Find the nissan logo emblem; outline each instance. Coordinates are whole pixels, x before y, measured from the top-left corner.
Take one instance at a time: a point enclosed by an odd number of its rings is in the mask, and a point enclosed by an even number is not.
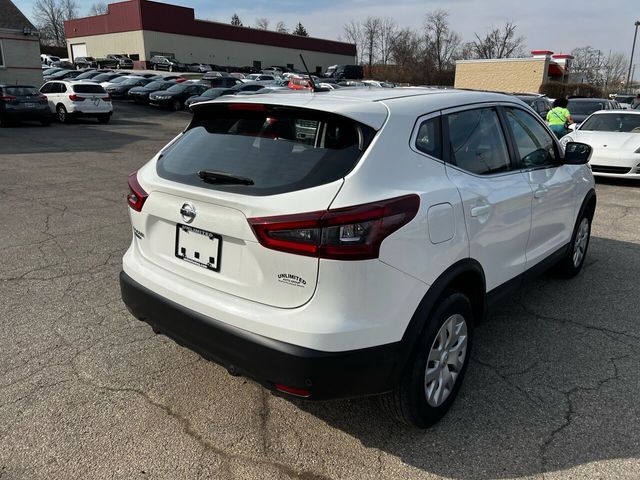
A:
[[[191,223],[194,219],[196,215],[196,210],[195,206],[191,203],[189,202],[185,202],[180,209],[180,213],[183,219],[186,223]]]

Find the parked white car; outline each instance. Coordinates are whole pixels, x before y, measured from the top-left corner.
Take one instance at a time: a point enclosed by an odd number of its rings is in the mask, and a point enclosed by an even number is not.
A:
[[[100,84],[89,82],[51,81],[46,83],[40,88],[40,92],[46,96],[52,113],[55,113],[58,119],[62,123],[67,123],[71,118],[78,117],[95,117],[101,123],[108,123],[113,112],[113,108],[111,98]]]
[[[470,357],[474,326],[484,319],[486,308],[517,287],[526,276],[554,267],[558,273],[569,278],[579,273],[585,259],[596,202],[594,181],[587,163],[591,150],[587,144],[568,143],[564,151],[546,125],[528,106],[511,96],[482,92],[400,88],[343,90],[312,94],[229,96],[191,106],[195,116],[189,126],[129,179],[129,210],[133,234],[120,277],[122,297],[132,314],[180,343],[223,365],[230,373],[246,375],[279,394],[315,400],[384,393],[383,402],[401,421],[420,427],[431,425],[446,413],[459,390]]]
[[[594,175],[606,177],[619,177],[640,179],[640,111],[634,110],[609,110],[594,113],[572,132],[562,138],[559,142],[563,145],[569,142],[580,142],[588,144],[592,147],[593,153],[590,162],[591,169]]]

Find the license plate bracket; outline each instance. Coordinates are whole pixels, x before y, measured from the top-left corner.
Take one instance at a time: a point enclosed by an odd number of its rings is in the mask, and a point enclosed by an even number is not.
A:
[[[176,257],[195,265],[219,273],[221,264],[222,237],[218,234],[187,225],[177,223],[176,228],[175,253]]]

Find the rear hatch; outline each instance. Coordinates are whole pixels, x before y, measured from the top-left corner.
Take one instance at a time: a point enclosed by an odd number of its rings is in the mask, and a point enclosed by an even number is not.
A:
[[[89,82],[85,83],[76,83],[72,85],[74,93],[72,101],[79,102],[77,106],[81,106],[83,112],[98,112],[112,109],[110,96],[101,85]]]
[[[5,104],[5,108],[10,111],[15,110],[25,111],[36,110],[48,109],[48,103],[46,97],[39,92],[36,88],[29,86],[5,86],[0,91],[0,98]]]
[[[317,257],[272,250],[260,244],[248,219],[278,216],[284,221],[293,214],[326,211],[342,185],[343,179],[361,159],[375,134],[374,128],[346,116],[305,108],[246,103],[222,103],[199,104],[195,111],[193,121],[185,132],[160,153],[158,160],[142,168],[137,177],[148,196],[140,215],[132,214],[133,227],[145,234],[136,240],[141,253],[147,260],[180,276],[207,287],[264,304],[285,308],[297,307],[308,301],[315,291],[319,261]],[[386,110],[379,105],[379,127],[386,117]]]

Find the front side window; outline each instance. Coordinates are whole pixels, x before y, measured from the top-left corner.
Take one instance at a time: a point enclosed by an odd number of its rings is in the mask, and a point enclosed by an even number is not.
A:
[[[3,49],[3,45],[1,39],[0,42],[0,67],[5,67],[4,56]]]
[[[485,175],[505,172],[511,170],[511,165],[506,142],[500,123],[497,112],[495,108],[481,108],[453,113],[446,115],[445,120],[448,131],[448,137],[449,161],[460,168],[468,172],[481,175]]]
[[[558,165],[554,144],[555,142],[551,136],[537,120],[528,113],[519,109],[509,108],[505,108],[507,122],[512,132],[519,155],[525,168],[532,168],[554,166]]]

